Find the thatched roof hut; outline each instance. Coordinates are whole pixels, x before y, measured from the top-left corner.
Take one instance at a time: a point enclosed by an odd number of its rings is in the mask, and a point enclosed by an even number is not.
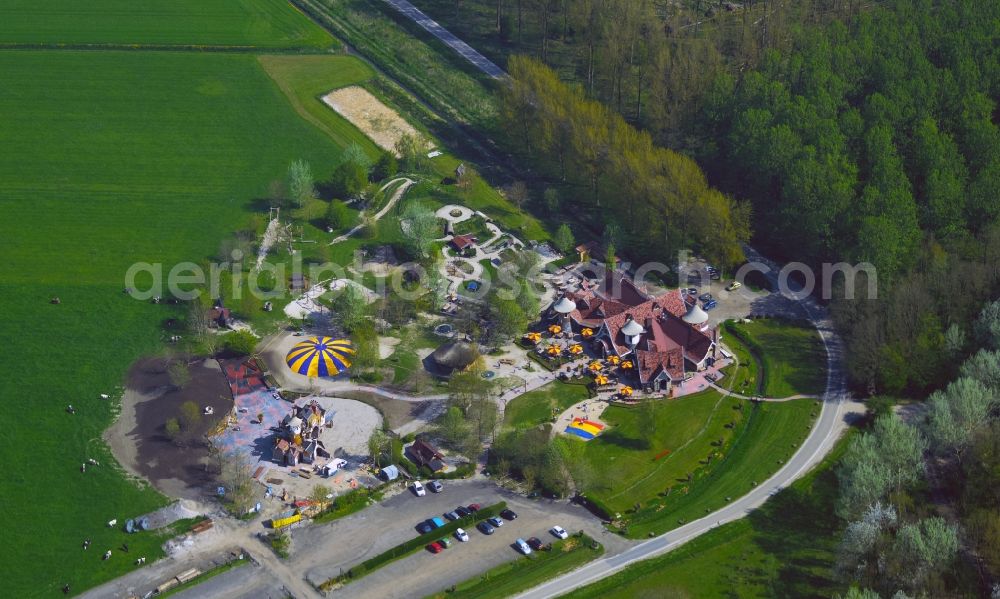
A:
[[[442,345],[431,354],[431,359],[441,368],[447,371],[461,370],[466,368],[479,358],[480,354],[477,347],[473,344],[468,342],[455,340],[456,341],[450,341]]]

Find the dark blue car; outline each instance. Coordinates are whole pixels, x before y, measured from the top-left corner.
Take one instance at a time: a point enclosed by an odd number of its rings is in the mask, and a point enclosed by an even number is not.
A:
[[[717,301],[713,299],[711,300],[703,303],[703,309],[707,311],[717,307]]]

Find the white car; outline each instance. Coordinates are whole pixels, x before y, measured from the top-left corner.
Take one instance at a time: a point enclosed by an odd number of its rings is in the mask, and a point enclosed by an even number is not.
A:
[[[455,530],[454,534],[457,539],[462,542],[469,542],[469,536],[465,530],[461,528]]]
[[[729,291],[734,291],[741,288],[742,284],[738,281],[734,281],[726,288],[728,292]]]
[[[413,481],[412,488],[415,494],[419,497],[426,496],[426,490],[420,481]]]
[[[557,525],[551,528],[550,531],[553,535],[560,539],[565,539],[569,536],[566,530],[561,527]]]

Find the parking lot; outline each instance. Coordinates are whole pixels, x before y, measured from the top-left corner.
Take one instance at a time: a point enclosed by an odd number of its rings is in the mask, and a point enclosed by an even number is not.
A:
[[[535,536],[547,542],[555,539],[546,531],[557,523],[571,533],[582,529],[603,543],[609,551],[622,550],[627,543],[616,536],[604,533],[600,521],[580,507],[571,505],[567,501],[530,500],[499,488],[490,480],[446,481],[443,492],[419,497],[409,492],[398,495],[359,513],[326,525],[311,526],[294,532],[291,562],[301,561],[308,581],[318,584],[381,552],[418,535],[415,526],[421,521],[472,503],[488,505],[503,501],[519,515],[515,521],[507,521],[490,537],[475,529],[468,530],[470,541],[463,543],[454,539],[451,547],[437,555],[424,550],[392,563],[331,594],[335,596],[380,598],[425,596],[472,577],[500,564],[521,557],[512,546],[515,539]]]

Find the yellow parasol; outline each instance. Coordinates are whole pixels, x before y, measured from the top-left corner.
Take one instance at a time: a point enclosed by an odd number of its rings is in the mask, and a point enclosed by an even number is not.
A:
[[[613,365],[615,365],[619,364],[620,360],[620,358],[616,355],[612,355],[608,358],[608,362]]]
[[[599,371],[603,369],[603,365],[598,361],[593,361],[595,362],[590,363],[588,367],[590,370],[595,372]]]
[[[553,335],[558,334],[562,331],[562,327],[559,325],[553,324],[548,327],[548,331]]]
[[[554,344],[549,346],[547,350],[548,354],[553,355],[557,355],[561,352],[561,348],[557,345]]]
[[[591,328],[582,328],[581,333],[582,337],[587,338],[593,336],[594,332]]]
[[[537,344],[541,339],[541,334],[537,332],[529,332],[523,337],[528,341],[533,344]]]
[[[582,345],[578,344],[573,344],[569,349],[570,353],[575,354],[579,354],[583,352],[583,348]]]
[[[597,374],[595,377],[595,383],[598,385],[604,385],[608,384],[609,381],[608,377],[602,374]]]
[[[627,397],[632,396],[633,392],[633,388],[629,386],[623,386],[620,391],[621,395]]]
[[[629,360],[626,360],[621,363],[621,368],[624,369],[631,369],[634,367],[633,362]]]

